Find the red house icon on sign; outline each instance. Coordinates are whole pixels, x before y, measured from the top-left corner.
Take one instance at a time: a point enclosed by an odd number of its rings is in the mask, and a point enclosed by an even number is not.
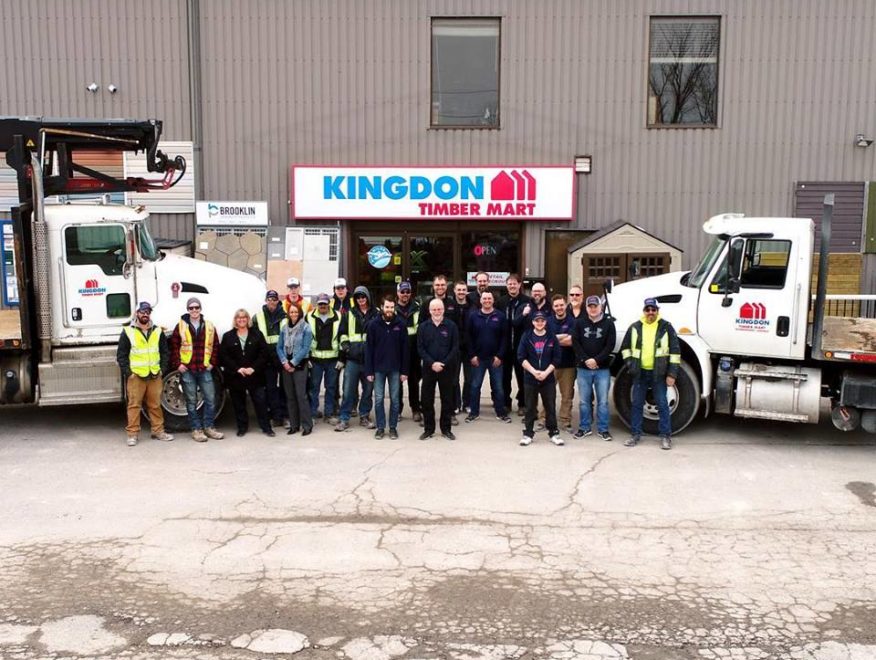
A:
[[[99,286],[98,281],[95,279],[88,279],[90,280],[86,280],[85,287],[85,288],[89,289],[94,288],[98,288]]]
[[[766,310],[765,305],[758,303],[746,303],[740,307],[740,318],[749,319],[765,319],[766,315]]]
[[[511,170],[510,174],[503,170],[491,181],[491,199],[495,201],[518,200],[535,200],[536,196],[536,180],[526,169],[520,172],[516,170]]]

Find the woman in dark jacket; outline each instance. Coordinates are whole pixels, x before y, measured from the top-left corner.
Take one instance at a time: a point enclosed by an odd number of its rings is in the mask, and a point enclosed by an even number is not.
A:
[[[247,391],[253,402],[259,425],[264,433],[272,438],[275,434],[270,423],[266,404],[265,371],[269,354],[265,338],[257,328],[251,326],[251,315],[244,309],[240,309],[234,314],[233,329],[224,334],[220,346],[220,358],[226,383],[228,387],[237,424],[237,436],[245,436],[249,425],[249,419],[246,407],[246,397]]]

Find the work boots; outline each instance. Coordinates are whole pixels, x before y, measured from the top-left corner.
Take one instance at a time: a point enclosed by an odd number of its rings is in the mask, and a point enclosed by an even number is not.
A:
[[[224,434],[216,430],[216,429],[212,427],[210,428],[204,428],[204,434],[210,439],[224,439]]]

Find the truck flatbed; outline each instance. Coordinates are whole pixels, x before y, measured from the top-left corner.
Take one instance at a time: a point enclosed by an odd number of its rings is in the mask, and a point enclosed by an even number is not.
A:
[[[869,353],[876,354],[876,319],[868,318],[844,317],[836,317],[826,316],[824,320],[823,332],[821,346],[821,351],[863,353]]]
[[[5,310],[0,310],[0,343],[9,340],[20,340],[22,337],[20,322],[20,317],[19,310],[15,309],[9,309]]]

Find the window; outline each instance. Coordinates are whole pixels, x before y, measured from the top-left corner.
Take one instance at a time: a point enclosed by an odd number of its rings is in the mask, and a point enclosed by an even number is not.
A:
[[[520,236],[519,231],[507,230],[503,231],[487,231],[465,232],[461,233],[461,243],[463,274],[468,278],[473,278],[476,272],[481,271],[489,273],[500,273],[503,284],[506,274],[513,272],[519,272],[520,266],[519,256]]]
[[[431,33],[432,43],[431,78],[432,85],[431,126],[439,127],[499,128],[499,51],[500,19],[432,19]]]
[[[72,266],[91,265],[96,265],[107,275],[122,275],[123,267],[127,259],[124,228],[119,225],[90,225],[67,227],[65,231],[65,242],[67,263]]]
[[[131,307],[131,301],[129,293],[113,293],[106,296],[107,317],[111,319],[126,318],[130,318],[132,314]]]
[[[780,289],[784,287],[788,267],[791,245],[791,241],[763,240],[754,239],[747,242],[745,247],[740,274],[740,286],[750,288],[771,288]]]
[[[692,18],[688,17],[652,17],[650,23],[650,49],[648,107],[648,126],[716,126],[718,101],[718,63],[720,22],[717,17]]]

